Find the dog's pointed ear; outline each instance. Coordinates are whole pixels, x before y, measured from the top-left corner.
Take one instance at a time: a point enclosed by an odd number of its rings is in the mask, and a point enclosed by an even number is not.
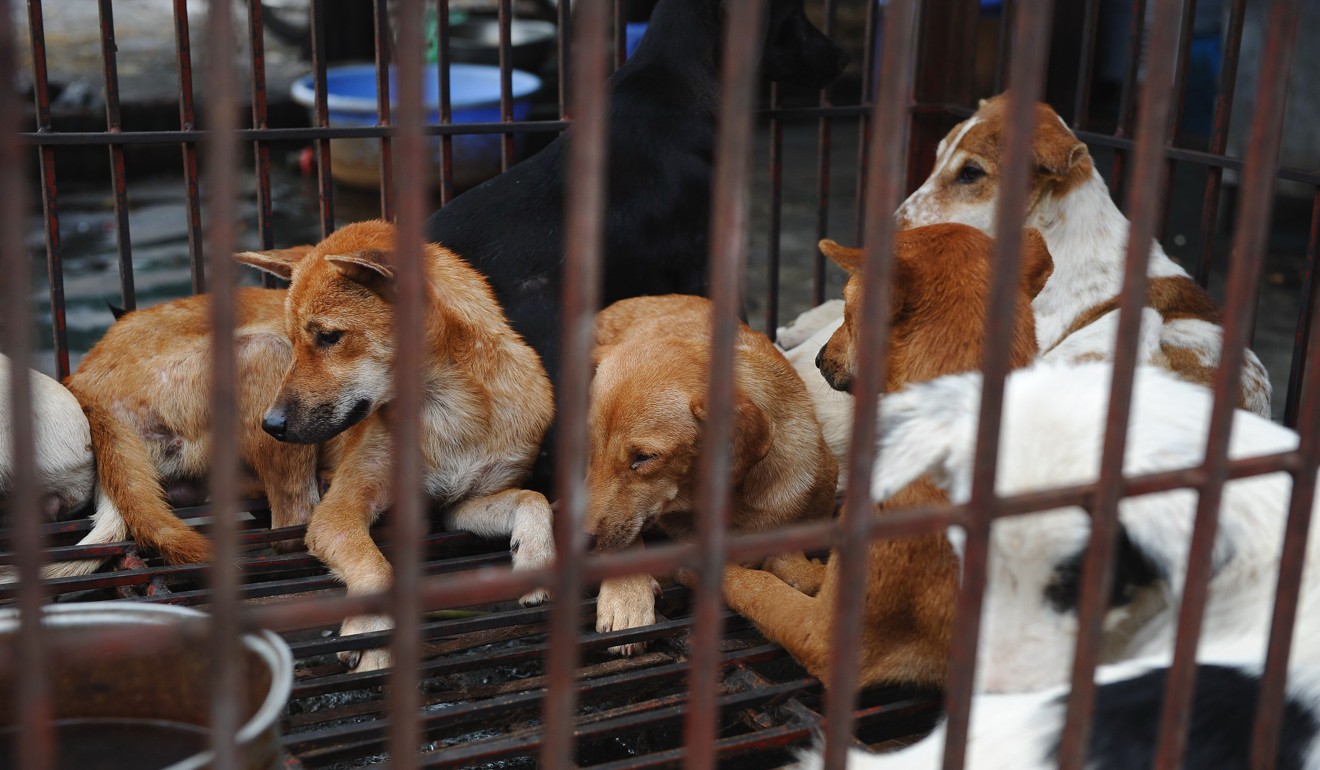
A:
[[[978,110],[982,108],[986,107],[990,100],[986,98],[979,98],[978,101]]]
[[[327,254],[324,259],[331,263],[351,280],[369,287],[377,287],[383,284],[392,285],[395,279],[395,270],[392,264],[390,253],[382,251],[360,251],[347,254]]]
[[[767,456],[773,443],[773,427],[767,414],[740,391],[735,391],[733,425],[734,432],[732,466],[734,484],[741,483],[751,468]]]
[[[1036,228],[1026,228],[1023,232],[1021,271],[1023,287],[1033,299],[1041,292],[1052,274],[1054,267],[1052,258],[1042,234]]]
[[[1086,144],[1078,140],[1060,121],[1051,111],[1045,110],[1051,114],[1040,119],[1034,149],[1035,160],[1040,173],[1053,178],[1066,178],[1090,156]]]
[[[238,262],[248,265],[277,276],[286,280],[291,279],[294,267],[315,247],[311,245],[301,245],[294,247],[261,251],[248,251],[236,253],[234,257]]]
[[[843,246],[830,239],[824,239],[819,242],[818,246],[822,253],[828,257],[840,267],[850,274],[857,272],[861,267],[864,255],[862,249]]]

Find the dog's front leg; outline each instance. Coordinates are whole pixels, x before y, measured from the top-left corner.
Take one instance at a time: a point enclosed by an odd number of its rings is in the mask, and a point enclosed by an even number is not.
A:
[[[346,584],[349,596],[386,591],[391,584],[392,569],[371,537],[369,527],[389,503],[390,463],[386,452],[372,453],[370,447],[359,447],[358,457],[347,457],[333,485],[313,513],[305,538],[308,550],[331,569],[336,576]],[[374,670],[391,666],[391,658],[388,648],[339,652],[339,658],[357,672]],[[341,636],[388,630],[393,624],[388,616],[357,616],[345,620],[341,628]]]
[[[626,630],[655,623],[655,597],[661,592],[658,582],[650,574],[641,574],[603,580],[598,593],[596,608],[596,632],[601,633]],[[645,649],[645,642],[637,642],[608,648],[609,653],[628,656],[639,654]],[[640,537],[632,547],[639,550],[644,547]]]
[[[544,495],[530,490],[510,489],[489,495],[468,499],[444,513],[444,522],[447,529],[463,529],[483,537],[509,536],[513,570],[535,569],[552,566],[554,559],[553,524],[551,507]],[[548,589],[540,587],[522,596],[519,601],[524,606],[541,604],[551,598]]]

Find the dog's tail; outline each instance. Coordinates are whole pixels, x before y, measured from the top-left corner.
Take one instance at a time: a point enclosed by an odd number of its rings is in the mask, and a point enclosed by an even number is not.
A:
[[[212,554],[211,541],[176,517],[167,502],[146,444],[138,433],[105,408],[96,403],[83,406],[89,421],[98,477],[98,519],[104,515],[107,521],[106,532],[111,531],[110,517],[121,518],[128,531],[139,544],[156,550],[166,561],[176,564],[208,561]]]

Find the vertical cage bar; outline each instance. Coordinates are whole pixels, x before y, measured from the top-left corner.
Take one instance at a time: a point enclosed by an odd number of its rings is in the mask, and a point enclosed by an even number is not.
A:
[[[719,717],[717,693],[720,676],[719,643],[721,633],[722,583],[730,486],[733,399],[734,343],[738,327],[740,283],[746,260],[752,129],[765,0],[730,0],[725,9],[721,64],[721,97],[715,153],[716,162],[710,229],[710,297],[712,301],[711,361],[697,490],[698,550],[700,559],[695,600],[693,641],[688,682],[688,707],[685,722],[686,765],[694,770],[712,770],[715,766],[715,739]]]
[[[1187,71],[1189,64],[1191,43],[1194,30],[1194,19],[1197,0],[1183,0],[1180,30],[1177,42],[1177,55],[1174,61],[1174,73],[1169,93],[1174,95],[1168,117],[1169,125],[1167,133],[1166,145],[1177,146],[1184,112],[1187,87]],[[1174,186],[1171,182],[1165,189],[1165,193],[1158,202],[1160,227],[1167,228],[1170,216],[1171,204],[1174,193]],[[1169,157],[1165,162],[1167,166],[1167,178],[1172,181],[1175,177],[1177,162]],[[1150,48],[1150,57],[1163,56],[1165,51],[1155,50],[1153,42]]]
[[[1246,0],[1234,0],[1230,10],[1224,50],[1222,55],[1220,77],[1209,152],[1215,155],[1224,155],[1226,150],[1236,84]],[[1222,183],[1223,169],[1215,164],[1208,168],[1208,175],[1202,207],[1201,230],[1202,253],[1195,267],[1194,277],[1198,284],[1204,287],[1208,284],[1209,271],[1213,262],[1214,241],[1212,237],[1216,228]]]
[[[622,66],[626,59],[627,31],[627,0],[613,0],[612,4],[613,12],[613,68],[617,69]]]
[[[556,562],[555,603],[550,612],[548,658],[546,664],[548,687],[542,709],[543,736],[539,766],[552,769],[574,766],[573,718],[576,710],[575,670],[579,660],[577,637],[581,624],[583,534],[587,503],[585,481],[589,444],[587,431],[588,395],[593,368],[594,314],[600,300],[600,262],[604,244],[608,131],[608,0],[587,0],[578,7],[574,37],[576,43],[571,72],[561,73],[572,78],[574,130],[569,141],[567,178],[574,182],[566,187],[563,308],[563,362],[557,407],[560,413],[555,486],[558,505],[554,523]]]
[[[1133,181],[1126,200],[1131,217],[1127,242],[1124,283],[1119,296],[1119,319],[1098,488],[1091,511],[1091,535],[1084,563],[1078,609],[1078,629],[1066,723],[1059,750],[1060,770],[1080,770],[1085,766],[1094,710],[1094,676],[1101,652],[1103,627],[1113,581],[1118,527],[1117,516],[1137,354],[1137,338],[1148,288],[1147,268],[1158,219],[1155,205],[1168,178],[1169,165],[1163,162],[1164,149],[1172,124],[1168,119],[1171,108],[1167,96],[1174,76],[1173,37],[1177,32],[1177,0],[1156,0],[1156,10],[1151,29],[1151,54],[1140,96]]]
[[[1313,195],[1310,234],[1308,240],[1304,278],[1300,292],[1300,312],[1294,337],[1294,350],[1291,362],[1285,405],[1284,424],[1296,430],[1298,426],[1309,424],[1298,422],[1299,401],[1304,379],[1307,373],[1311,344],[1308,332],[1314,322],[1315,313],[1320,300],[1320,284],[1316,276],[1317,256],[1320,252],[1320,186]],[[1320,371],[1320,369],[1312,366],[1309,371]]]
[[[828,233],[829,217],[832,146],[832,120],[827,117],[821,117],[818,125],[817,188],[816,241],[824,239]],[[826,259],[817,246],[814,251],[812,305],[819,305],[825,301],[826,289]],[[835,0],[824,0],[822,32],[827,37],[832,37],[835,18]],[[821,89],[817,105],[824,110],[832,105],[828,87]]]
[[[391,93],[389,73],[390,65],[390,26],[387,0],[374,0],[375,64],[376,68],[378,125],[385,127],[391,125]],[[381,218],[392,222],[394,218],[393,189],[393,169],[392,142],[390,136],[382,136],[380,152],[380,196]],[[400,30],[420,30],[420,16],[417,25],[409,28],[400,23]],[[422,159],[412,159],[423,163]]]
[[[1320,399],[1320,324],[1313,324],[1313,314],[1308,312],[1304,314],[1307,326],[1298,331],[1308,337],[1309,344],[1300,347],[1294,357],[1309,359],[1306,368],[1310,373],[1300,409],[1302,417],[1301,424],[1310,428],[1299,432],[1302,461],[1293,476],[1291,497],[1277,584],[1266,663],[1263,671],[1254,722],[1250,763],[1253,770],[1272,770],[1276,761],[1284,708],[1284,698],[1289,660],[1312,520],[1317,470],[1320,466]]]
[[[1098,34],[1100,0],[1085,0],[1084,23],[1082,35],[1082,46],[1079,56],[1079,67],[1074,106],[1073,127],[1080,130],[1085,128],[1088,120],[1095,65],[1096,45]]]
[[[264,34],[261,0],[248,0],[250,62],[250,84],[252,104],[252,126],[259,131],[268,128]],[[270,169],[270,147],[267,141],[256,139],[253,143],[256,183],[257,225],[260,248],[269,249],[274,247]],[[263,284],[269,287],[276,285],[274,276],[263,272]]]
[[[863,113],[858,122],[858,145],[855,214],[855,239],[859,246],[864,245],[863,239],[865,234],[864,206],[867,184],[867,172],[870,137],[869,121],[871,120],[875,101],[872,95],[874,90],[874,50],[879,30],[879,16],[878,3],[873,0],[866,0],[865,31],[859,106],[871,105],[871,109]]]
[[[67,333],[61,239],[57,198],[56,170],[54,148],[44,144],[38,152],[47,257],[48,284],[51,307],[50,314],[57,377],[61,380],[69,374],[70,366]],[[36,114],[37,132],[42,133],[51,132],[49,81],[47,67],[42,0],[28,0],[27,6],[33,68],[33,84]]]
[[[185,201],[191,284],[193,294],[204,293],[206,288],[203,254],[200,191],[196,143],[184,142],[181,149],[185,184]],[[196,121],[193,86],[193,71],[190,38],[190,27],[187,11],[187,0],[174,0],[173,8],[179,79],[180,127],[183,131],[196,129]],[[263,68],[262,91],[258,92],[254,81],[253,102],[255,112],[259,93],[264,115],[265,100]],[[253,0],[252,5],[260,16],[260,0]],[[254,45],[254,57],[257,49]]]
[[[864,207],[866,228],[860,325],[863,331],[858,350],[853,421],[847,473],[850,479],[869,479],[874,455],[877,396],[883,382],[889,339],[889,324],[896,224],[892,213],[902,200],[907,162],[902,149],[907,147],[915,58],[916,0],[894,0],[887,5],[881,57],[881,81],[872,117],[873,147],[898,150],[872,153],[869,161],[872,184]],[[825,770],[842,770],[853,727],[864,591],[841,591],[837,594],[831,641],[832,650],[826,708]],[[869,483],[848,485],[841,525],[844,533],[837,556],[840,561],[839,585],[865,586],[871,542],[866,534],[873,512]]]
[[[512,69],[511,40],[512,0],[498,0],[499,56],[500,84],[500,120],[504,123],[512,122]],[[501,171],[505,171],[513,163],[514,145],[514,135],[511,131],[501,134]]]
[[[121,295],[121,301],[126,310],[134,310],[136,306],[124,161],[124,146],[113,142],[108,149],[111,172],[113,208],[115,212],[116,238]],[[111,0],[98,0],[99,20],[106,107],[107,131],[112,134],[122,132],[117,64],[117,49]]]
[[[1238,398],[1244,354],[1269,231],[1274,170],[1277,164],[1290,59],[1297,29],[1301,3],[1297,0],[1276,0],[1270,6],[1248,154],[1239,201],[1238,228],[1234,239],[1227,294],[1221,361],[1213,377],[1214,399],[1203,466],[1206,480],[1199,493],[1178,626],[1173,662],[1168,676],[1161,717],[1160,738],[1155,762],[1157,768],[1179,768],[1184,751],[1196,665],[1196,647],[1202,624],[1220,503],[1222,498],[1233,413]]]
[[[1003,0],[1001,8],[1000,30],[997,53],[997,64],[994,83],[996,93],[1002,92],[1006,81],[1008,80],[1011,57],[1010,55],[1012,38],[1014,7],[1013,0]]]
[[[1142,43],[1144,36],[1144,24],[1146,12],[1146,0],[1132,0],[1130,22],[1128,36],[1128,58],[1125,69],[1120,95],[1118,117],[1115,135],[1119,137],[1131,137],[1133,131],[1135,96],[1139,69],[1142,56]],[[1127,163],[1127,152],[1121,148],[1116,148],[1113,156],[1111,192],[1115,196],[1122,196],[1125,186],[1125,178]]]
[[[449,0],[437,0],[437,31],[438,53],[437,59],[438,79],[439,125],[447,125],[452,123],[452,103],[450,73],[450,41]],[[453,136],[447,133],[440,137],[440,201],[442,208],[454,198],[453,170]]]
[[[230,54],[235,38],[232,3],[212,3],[208,16],[206,85],[209,133],[204,148],[209,180],[211,219],[207,244],[210,260],[211,386],[210,401],[211,415],[225,415],[238,413],[234,330],[237,320],[234,285],[238,267],[231,257],[236,247],[234,216],[237,193],[237,77]],[[239,725],[239,704],[247,700],[241,692],[238,589],[238,489],[240,481],[238,427],[232,420],[214,420],[212,426],[209,482],[215,555],[209,570],[212,624],[211,637],[212,672],[211,725],[216,769],[227,770],[240,765],[236,737]]]
[[[27,198],[23,169],[23,152],[18,135],[19,99],[12,85],[16,76],[14,14],[8,1],[0,4],[0,82],[7,85],[0,90],[0,268],[3,272],[3,344],[9,359],[9,404],[14,478],[8,501],[18,575],[17,598],[20,622],[16,647],[18,669],[12,707],[16,710],[19,730],[14,757],[0,757],[0,762],[14,762],[25,770],[44,770],[54,766],[57,753],[42,615],[43,591],[40,572],[43,559],[41,521],[38,511],[35,459],[36,455],[33,398],[29,371],[32,349],[31,319],[29,315],[30,264],[23,240]],[[45,90],[45,68],[38,72],[38,89]],[[39,3],[29,3],[30,13],[40,18]],[[34,45],[34,58],[45,58]],[[34,43],[40,31],[34,26]]]
[[[557,18],[557,63],[558,96],[559,112],[561,119],[567,119],[570,94],[569,87],[569,31],[571,24],[571,13],[570,0],[558,0],[556,4]]]
[[[1042,92],[1053,6],[1051,0],[1023,2],[1015,14],[1014,50],[1010,67],[1009,101],[1006,124],[1015,128],[1006,137],[1000,197],[995,220],[995,269],[990,290],[982,371],[983,379],[970,502],[971,512],[967,526],[961,585],[956,608],[946,701],[947,714],[944,770],[961,770],[964,763],[986,573],[991,519],[999,503],[994,490],[1005,378],[1009,369],[1009,342],[1012,335],[1014,306],[1018,289],[1020,252],[1036,121],[1036,104]]]
[[[329,127],[327,99],[326,64],[325,56],[324,0],[311,0],[309,19],[311,39],[311,52],[315,86],[314,115],[316,126],[322,128]],[[333,183],[331,173],[331,147],[329,138],[320,138],[315,141],[318,179],[318,198],[322,239],[334,230]]]
[[[417,331],[424,328],[424,287],[428,281],[422,256],[426,168],[423,132],[421,0],[402,0],[398,5],[400,35],[398,42],[398,182],[396,244],[395,391],[390,413],[393,459],[393,485],[390,517],[394,573],[393,602],[392,670],[389,676],[389,730],[390,766],[407,770],[416,766],[420,740],[418,668],[421,652],[419,587],[422,576],[422,553],[426,531],[420,433],[423,387],[424,336]]]
[[[764,333],[773,340],[776,334],[779,314],[780,279],[779,275],[782,219],[783,145],[783,123],[777,118],[772,117],[769,121],[770,206],[767,239],[767,279]],[[779,86],[776,82],[770,85],[770,109],[778,109],[781,105]]]

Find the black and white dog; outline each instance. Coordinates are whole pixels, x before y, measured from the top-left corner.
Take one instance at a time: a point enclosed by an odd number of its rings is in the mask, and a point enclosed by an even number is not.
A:
[[[1065,508],[995,521],[992,532],[969,750],[969,769],[1054,767],[1077,631],[1078,587],[1091,519],[1079,508]],[[1231,481],[1224,489],[1198,658],[1199,674],[1185,768],[1245,767],[1259,678],[1268,636],[1292,479],[1284,472]],[[1105,625],[1089,768],[1150,766],[1197,503],[1194,491],[1178,490],[1125,499],[1121,504],[1115,580]],[[1109,364],[1066,365],[1044,363],[1011,374],[1007,384],[996,489],[999,494],[1016,494],[1091,482],[1098,477],[1111,371]],[[982,377],[974,373],[942,378],[885,396],[880,409],[881,454],[872,481],[873,498],[883,499],[927,472],[959,503],[969,499]],[[1128,476],[1195,467],[1203,461],[1211,399],[1209,391],[1154,367],[1138,368],[1124,468]],[[1294,636],[1278,767],[1320,768],[1320,586],[1320,537],[1310,539]],[[1241,409],[1234,416],[1229,455],[1234,459],[1294,450],[1298,434]],[[854,754],[853,767],[937,768],[943,744],[943,729],[909,749],[887,755]],[[959,549],[962,532],[951,530],[950,538]]]
[[[602,306],[633,296],[675,293],[704,294],[707,280],[707,242],[718,103],[722,4],[719,0],[659,0],[645,36],[630,59],[610,79],[608,180]],[[557,385],[560,365],[560,309],[563,236],[566,141],[562,136],[534,156],[460,196],[427,220],[427,238],[455,251],[486,275],[513,328],[536,349],[553,383]],[[761,69],[764,78],[822,88],[840,74],[848,58],[804,16],[802,0],[768,0]],[[541,461],[535,474],[537,484],[549,484],[549,464]]]

